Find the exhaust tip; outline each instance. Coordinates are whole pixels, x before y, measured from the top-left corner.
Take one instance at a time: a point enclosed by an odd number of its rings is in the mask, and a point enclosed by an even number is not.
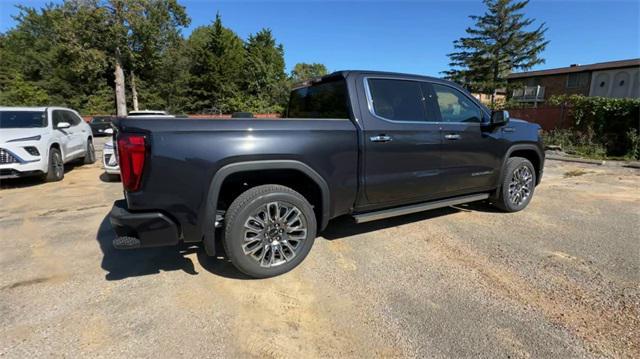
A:
[[[140,240],[138,238],[127,236],[122,236],[114,239],[112,243],[115,248],[118,249],[133,249],[140,248],[141,244]]]

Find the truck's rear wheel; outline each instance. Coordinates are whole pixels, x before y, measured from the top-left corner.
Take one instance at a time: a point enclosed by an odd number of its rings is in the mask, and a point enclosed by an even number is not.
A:
[[[507,160],[506,170],[505,169],[499,194],[494,203],[499,208],[507,212],[516,212],[525,208],[531,200],[535,189],[536,179],[536,173],[534,168],[530,161],[521,157],[512,157]]]
[[[289,271],[302,262],[311,249],[316,235],[317,226],[313,208],[304,197],[292,189],[279,185],[262,185],[248,190],[235,199],[227,211],[225,218],[226,227],[223,243],[227,255],[237,269],[252,277],[259,278],[272,277]]]

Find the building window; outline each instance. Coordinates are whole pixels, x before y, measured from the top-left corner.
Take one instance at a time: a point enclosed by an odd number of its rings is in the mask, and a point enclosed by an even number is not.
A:
[[[570,73],[568,74],[566,87],[569,88],[578,88],[587,86],[589,79],[589,73],[587,72],[582,72],[578,73]]]

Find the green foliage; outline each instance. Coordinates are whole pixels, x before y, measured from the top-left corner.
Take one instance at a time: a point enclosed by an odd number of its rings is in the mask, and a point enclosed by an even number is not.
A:
[[[607,151],[603,144],[600,143],[595,140],[593,134],[589,132],[583,132],[566,129],[557,129],[549,131],[543,131],[543,142],[547,145],[560,146],[564,152],[583,157],[598,159],[605,159],[607,156]]]
[[[446,77],[462,84],[474,92],[492,93],[498,88],[504,88],[507,84],[506,77],[512,70],[528,69],[535,65],[545,62],[539,55],[545,48],[548,43],[544,38],[546,28],[544,22],[531,32],[526,30],[534,23],[535,19],[526,19],[520,11],[528,4],[528,0],[524,1],[504,0],[484,0],[487,10],[483,16],[473,15],[469,17],[475,21],[474,27],[467,28],[466,32],[469,36],[454,41],[455,52],[449,54],[451,70],[443,72]]]
[[[287,100],[288,92],[288,85],[285,71],[284,50],[282,44],[277,44],[269,29],[263,29],[254,35],[250,35],[245,45],[246,55],[247,62],[243,69],[244,77],[243,89],[247,99],[245,107],[247,111],[268,113],[281,112],[284,108],[284,104]]]
[[[96,89],[92,95],[88,95],[85,103],[82,108],[82,113],[91,114],[100,114],[107,115],[114,114],[114,106],[115,98],[114,94],[113,89],[105,83],[101,87]]]
[[[628,158],[640,160],[640,131],[636,129],[629,129],[626,134],[627,135],[627,139],[629,143],[629,148],[627,154]]]
[[[80,0],[48,5],[41,11],[21,5],[16,26],[0,36],[0,105],[57,105],[71,107],[85,114],[115,114],[114,73],[116,63],[123,67],[126,81],[134,72],[140,108],[159,109],[175,113],[198,113],[214,108],[227,113],[237,111],[266,112],[281,112],[286,104],[290,82],[285,71],[284,48],[275,39],[268,28],[249,36],[245,41],[224,25],[219,15],[211,25],[196,28],[186,40],[179,31],[190,22],[178,0]],[[326,73],[326,68],[320,64],[298,64],[305,67],[296,66],[295,76],[303,77]]]
[[[0,87],[0,104],[4,106],[41,106],[49,103],[49,97],[47,92],[31,83],[25,81],[19,73],[14,79],[2,79],[2,84],[10,84],[10,86],[4,86]]]
[[[208,109],[216,109],[224,113],[243,111],[269,113],[282,111],[288,95],[288,85],[285,72],[284,51],[282,45],[277,44],[270,30],[264,29],[252,35],[244,42],[231,30],[223,26],[219,14],[213,24],[195,29],[187,41],[186,52],[191,60],[188,72],[188,104],[184,107],[190,112],[202,112]]]
[[[95,26],[103,20],[100,13],[96,13],[83,6],[69,2],[62,5],[49,5],[40,12],[20,5],[17,27],[9,31],[0,38],[2,53],[0,57],[0,88],[12,90],[18,86],[26,85],[40,89],[46,93],[47,102],[41,102],[43,97],[34,92],[34,97],[25,97],[13,105],[25,105],[29,104],[70,106],[83,111],[87,102],[95,94],[95,90],[104,84],[108,69],[107,58],[105,53],[96,48],[104,36]],[[13,97],[16,101],[21,97]]]
[[[327,69],[324,64],[314,63],[309,64],[307,63],[297,63],[291,72],[290,78],[293,83],[297,83],[314,78],[323,76],[328,73]]]
[[[188,42],[189,49],[188,51],[192,61],[189,71],[188,87],[189,89],[190,101],[188,110],[197,112],[207,108],[215,107],[224,112],[236,111],[237,101],[240,95],[243,76],[243,69],[246,61],[245,52],[242,40],[232,31],[222,25],[221,19],[218,14],[214,23],[208,26],[199,28],[195,30]]]
[[[629,135],[630,131],[638,131],[640,127],[640,99],[621,98],[588,97],[580,95],[562,95],[560,96],[552,96],[549,100],[549,104],[557,106],[565,106],[570,112],[573,122],[571,127],[574,132],[589,136],[589,140],[605,147],[609,155],[616,156],[629,155],[634,156],[633,149],[635,138]]]

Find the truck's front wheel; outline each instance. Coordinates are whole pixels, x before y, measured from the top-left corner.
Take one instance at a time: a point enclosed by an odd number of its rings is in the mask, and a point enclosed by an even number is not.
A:
[[[536,173],[534,168],[530,161],[524,158],[518,157],[513,157],[508,159],[505,172],[503,176],[500,192],[494,204],[499,208],[506,212],[516,212],[525,208],[531,200],[535,189],[536,179]]]
[[[316,235],[317,226],[313,208],[303,196],[290,188],[279,185],[262,185],[248,190],[235,199],[227,211],[225,218],[226,226],[223,241],[225,252],[234,265],[242,272],[252,277],[259,278],[272,277],[286,272],[294,268],[304,259],[311,249]]]

